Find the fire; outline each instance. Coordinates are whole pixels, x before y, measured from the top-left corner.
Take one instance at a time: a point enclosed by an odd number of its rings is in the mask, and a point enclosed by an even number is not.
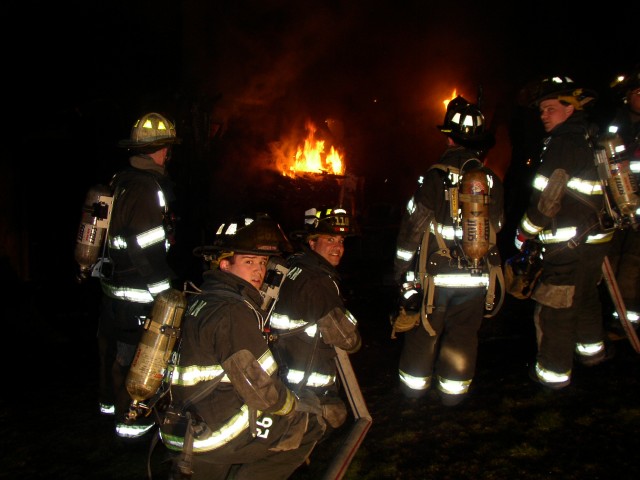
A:
[[[320,174],[325,173],[337,175],[343,175],[345,170],[344,162],[340,153],[334,146],[330,146],[328,153],[326,151],[325,140],[316,139],[315,135],[317,130],[316,126],[311,121],[307,121],[305,125],[308,134],[303,146],[298,146],[294,155],[287,156],[279,161],[279,169],[283,175],[288,176],[293,178],[302,173],[315,173]],[[290,159],[288,162],[286,158]]]
[[[457,97],[457,89],[453,88],[455,89],[453,90],[450,98],[444,100],[443,102],[445,109],[445,111],[447,107],[449,102]]]

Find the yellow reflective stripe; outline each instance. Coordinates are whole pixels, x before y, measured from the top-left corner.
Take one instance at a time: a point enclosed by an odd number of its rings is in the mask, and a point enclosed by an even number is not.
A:
[[[537,225],[530,221],[527,215],[525,214],[522,219],[520,225],[521,229],[526,233],[533,236],[537,235],[541,231],[543,227]]]
[[[576,350],[580,355],[587,356],[594,356],[605,350],[604,342],[600,341],[595,343],[590,344],[576,343]]]
[[[213,432],[207,437],[194,439],[193,448],[193,452],[204,452],[216,449],[228,443],[237,437],[245,430],[249,428],[249,409],[245,403],[236,414],[219,429]],[[184,437],[163,433],[160,428],[160,435],[163,442],[167,448],[178,451],[182,450],[184,442]],[[258,416],[263,413],[258,411]]]
[[[565,372],[559,373],[554,372],[546,369],[536,362],[535,368],[535,372],[539,379],[545,383],[561,385],[559,384],[569,385],[570,380],[571,369]]]
[[[148,284],[148,289],[151,294],[155,297],[158,293],[162,292],[170,288],[171,286],[170,280],[167,278],[164,280],[150,284]]]
[[[463,394],[468,392],[472,380],[465,380],[461,381],[446,379],[439,376],[438,379],[438,389],[444,393],[456,395],[457,394]]]
[[[413,390],[425,390],[429,388],[431,381],[431,377],[429,376],[419,377],[413,376],[399,369],[399,376],[401,383],[405,384],[409,388]]]
[[[577,227],[566,227],[557,230],[555,235],[549,230],[540,233],[538,238],[542,243],[547,244],[562,243],[560,242],[568,241],[577,235]],[[607,232],[605,233],[600,233],[588,236],[584,243],[589,244],[597,244],[609,242],[613,237],[613,232]]]
[[[171,373],[171,385],[192,386],[201,382],[213,379],[224,372],[222,365],[202,366],[195,365],[186,367],[178,366],[169,366]],[[222,378],[221,382],[231,382],[226,374]]]
[[[286,397],[285,402],[282,408],[275,412],[271,412],[275,415],[288,415],[294,409],[295,405],[295,397],[291,390],[287,389],[286,392]]]

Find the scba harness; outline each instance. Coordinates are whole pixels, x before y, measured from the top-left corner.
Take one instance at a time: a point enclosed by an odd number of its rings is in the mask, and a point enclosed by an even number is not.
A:
[[[496,306],[496,283],[499,283],[500,291],[504,293],[504,276],[502,271],[500,257],[496,244],[496,232],[489,219],[489,206],[491,202],[490,183],[486,173],[479,168],[473,167],[465,172],[465,166],[470,162],[483,166],[479,159],[470,159],[459,169],[443,164],[433,164],[428,171],[436,169],[444,173],[445,191],[445,200],[448,204],[452,225],[439,225],[432,215],[423,234],[417,257],[418,261],[417,282],[421,287],[420,312],[410,313],[401,307],[398,315],[392,321],[392,330],[391,339],[396,338],[395,333],[408,331],[421,323],[428,333],[433,337],[436,333],[429,321],[429,317],[435,308],[434,301],[435,287],[462,288],[486,287],[485,304],[485,319],[495,316],[501,308],[504,297],[502,293]],[[429,244],[430,234],[434,234],[438,248],[429,255]],[[450,249],[444,240],[452,241],[454,245]]]

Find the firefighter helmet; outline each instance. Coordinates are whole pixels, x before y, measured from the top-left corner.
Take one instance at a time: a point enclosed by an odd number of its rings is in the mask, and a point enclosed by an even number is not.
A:
[[[221,224],[216,231],[213,248],[218,251],[236,254],[277,255],[293,250],[279,224],[266,213],[258,213],[250,216],[243,215]]]
[[[494,142],[494,137],[486,128],[485,120],[484,116],[477,105],[472,104],[462,97],[458,96],[449,102],[443,124],[437,127],[440,131],[454,140],[457,144],[471,148],[477,147],[490,148]]]
[[[320,209],[312,208],[305,211],[305,231],[307,235],[320,234],[350,236],[355,234],[352,218],[343,207],[332,208],[328,207],[321,207]]]
[[[589,103],[597,99],[597,95],[595,91],[579,86],[569,77],[565,76],[553,76],[542,79],[535,87],[533,93],[533,100],[530,105],[537,108],[543,100],[556,99],[562,102],[572,105],[577,110],[581,110]]]
[[[640,64],[635,67],[631,73],[622,73],[616,76],[614,80],[609,84],[615,96],[619,98],[625,104],[629,102],[629,95],[634,94],[632,93],[640,87]]]
[[[131,130],[130,138],[118,142],[121,147],[132,149],[146,149],[150,147],[155,147],[159,148],[170,145],[181,143],[181,139],[176,136],[175,125],[164,116],[158,113],[152,112],[144,115],[135,122]]]

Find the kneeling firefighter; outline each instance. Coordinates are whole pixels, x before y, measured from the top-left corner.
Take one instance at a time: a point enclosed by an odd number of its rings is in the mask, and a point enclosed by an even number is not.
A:
[[[281,382],[277,374],[278,366],[263,334],[265,314],[261,307],[263,300],[260,290],[265,278],[269,256],[280,255],[288,242],[278,224],[265,214],[238,218],[219,226],[213,248],[206,247],[208,252],[217,251],[211,257],[213,269],[204,273],[200,292],[190,297],[181,325],[181,333],[175,364],[168,369],[172,402],[160,427],[160,436],[165,446],[175,452],[174,473],[189,478],[226,478],[233,467],[234,479],[287,479],[308,456],[325,429],[318,403],[303,391],[297,396]]]
[[[503,222],[503,190],[501,180],[482,162],[482,156],[493,144],[493,135],[486,130],[484,117],[479,108],[460,96],[449,103],[443,124],[437,128],[447,136],[447,148],[439,160],[421,177],[417,190],[407,204],[399,229],[395,262],[395,279],[401,287],[400,306],[410,324],[401,329],[395,322],[393,331],[404,331],[404,343],[399,364],[400,388],[406,396],[414,398],[425,395],[432,383],[437,386],[443,405],[455,405],[461,402],[468,392],[475,373],[478,342],[477,335],[486,311],[494,311],[495,283],[502,280],[501,261],[495,243]]]

